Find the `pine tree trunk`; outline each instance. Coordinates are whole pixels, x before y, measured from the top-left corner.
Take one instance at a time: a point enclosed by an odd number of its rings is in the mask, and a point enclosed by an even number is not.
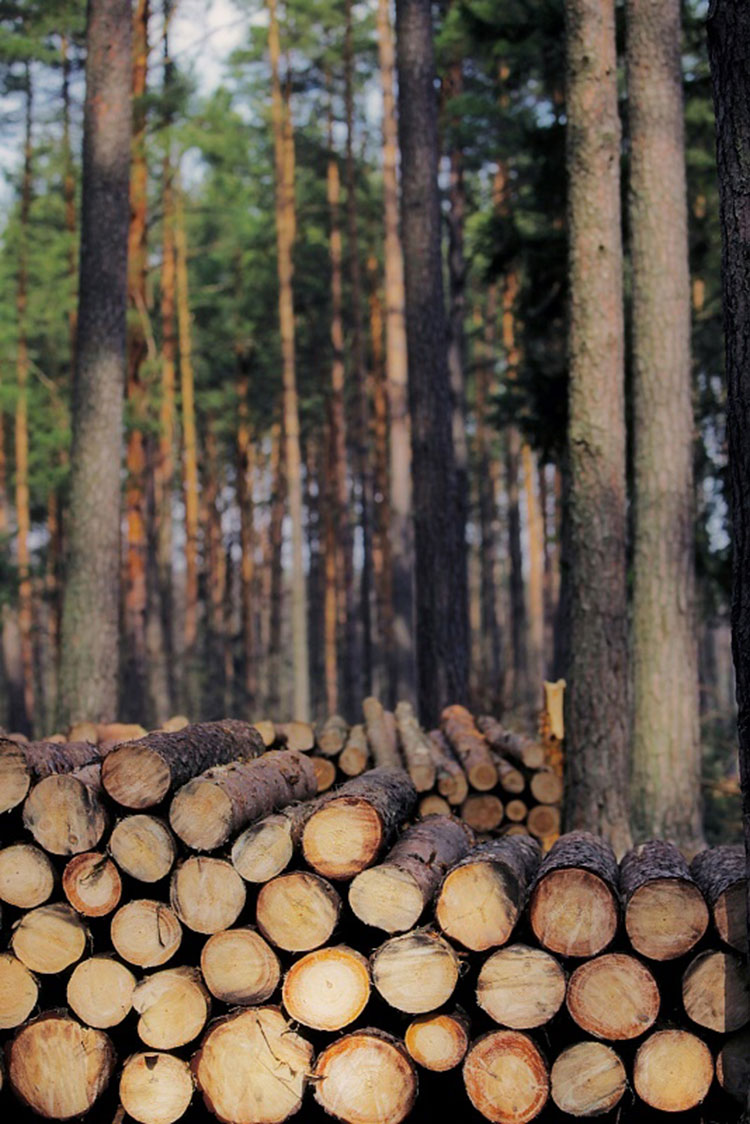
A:
[[[414,544],[411,457],[411,431],[408,400],[408,361],[405,310],[404,264],[399,222],[399,196],[397,162],[397,120],[394,90],[395,80],[395,55],[388,0],[378,0],[377,25],[380,75],[383,97],[383,177],[385,244],[386,382],[389,409],[390,463],[390,538],[392,562],[393,643],[392,657],[396,684],[393,695],[385,700],[392,707],[398,698],[416,702],[416,664],[414,636]]]
[[[215,418],[209,417],[206,424],[205,450],[206,454],[202,491],[203,511],[205,581],[207,606],[205,636],[206,664],[203,686],[205,694],[205,713],[212,718],[219,718],[224,711],[225,673],[224,652],[225,648],[224,605],[227,580],[226,561],[222,537],[221,510],[221,496],[223,476],[219,455]]]
[[[545,671],[544,563],[544,529],[540,498],[537,492],[537,482],[538,478],[537,459],[528,442],[524,442],[521,449],[528,533],[528,553],[529,565],[528,588],[529,652],[529,677],[526,703],[531,708],[538,709],[542,695],[542,687]]]
[[[337,566],[338,551],[336,537],[336,514],[339,509],[335,483],[336,479],[335,466],[336,461],[333,410],[330,400],[326,412],[325,449],[325,485],[323,493],[324,499],[324,565],[323,632],[325,699],[326,710],[330,713],[335,713],[339,707],[338,670],[338,638],[339,628]]]
[[[626,7],[630,145],[630,226],[632,242],[635,457],[635,525],[633,613],[633,797],[634,831],[639,838],[665,836],[696,850],[702,842],[701,761],[699,729],[694,549],[693,424],[690,341],[691,321],[681,55],[680,0],[667,0],[657,5],[644,0],[629,0]]]
[[[427,0],[399,0],[396,7],[399,90],[399,132],[402,161],[402,212],[409,363],[409,396],[411,416],[417,586],[416,590],[419,709],[421,720],[432,725],[446,700],[465,701],[468,688],[468,621],[465,529],[459,496],[451,419],[451,391],[446,352],[447,328],[444,308],[441,251],[441,221],[437,175],[438,147],[431,9]]]
[[[240,568],[240,590],[242,645],[243,689],[246,701],[250,707],[257,704],[258,680],[257,671],[258,649],[255,618],[255,543],[254,510],[255,444],[250,428],[248,395],[249,391],[249,356],[239,350],[238,355],[239,371],[237,385],[238,409],[238,423],[236,436],[237,472],[237,503],[239,508],[241,553]]]
[[[283,521],[286,493],[286,478],[284,460],[282,452],[282,426],[277,422],[272,427],[271,442],[270,472],[272,484],[269,538],[269,563],[266,568],[270,573],[268,660],[268,684],[266,703],[268,713],[277,713],[281,699],[282,664],[282,647],[283,567],[282,558],[283,536]]]
[[[566,811],[568,827],[600,831],[621,854],[629,846],[628,803],[628,749],[625,443],[621,229],[620,224],[620,128],[617,105],[614,10],[613,0],[567,0],[568,148],[571,313],[569,414],[571,615],[567,739],[568,787]]]
[[[527,633],[528,627],[523,569],[519,481],[521,469],[522,443],[521,435],[516,426],[510,426],[507,435],[505,468],[508,511],[509,588],[513,667],[511,697],[514,706],[520,705],[527,696],[528,680],[528,656]],[[515,307],[518,291],[518,276],[512,269],[505,279],[502,298],[502,338],[509,379],[515,380],[520,359],[515,330]],[[506,205],[500,202],[501,213]]]
[[[113,719],[117,703],[119,558],[120,554],[120,489],[127,283],[128,184],[130,157],[131,109],[131,10],[129,0],[91,0],[88,19],[87,89],[85,107],[81,248],[78,326],[73,399],[73,430],[67,578],[63,616],[59,709],[62,723],[83,719]]]

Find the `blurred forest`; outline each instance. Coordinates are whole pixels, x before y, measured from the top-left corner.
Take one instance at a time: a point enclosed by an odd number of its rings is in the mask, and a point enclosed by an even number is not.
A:
[[[364,695],[414,699],[413,560],[401,248],[398,235],[392,14],[386,0],[233,0],[244,41],[226,57],[222,80],[207,90],[197,33],[192,53],[171,52],[181,0],[134,2],[133,137],[130,202],[126,422],[121,559],[120,719],[153,726],[177,711],[198,718],[320,717],[337,711],[355,722]],[[568,667],[566,509],[568,408],[565,41],[563,0],[449,0],[434,9],[439,115],[439,164],[453,441],[467,552],[468,702],[476,709],[534,726],[544,678],[566,676]],[[80,0],[0,3],[5,214],[0,245],[0,583],[2,623],[2,726],[40,736],[56,730],[71,441],[71,381],[76,335],[85,6]],[[703,777],[708,839],[739,837],[729,613],[729,544],[720,294],[720,241],[710,85],[704,35],[705,2],[685,0],[682,53],[692,315],[696,591]],[[623,13],[618,9],[625,308],[625,393],[628,489],[634,485],[631,232],[626,198],[631,156]],[[628,588],[633,589],[632,501],[628,508]],[[279,313],[280,280],[293,291],[293,306]],[[283,250],[294,264],[283,278]]]

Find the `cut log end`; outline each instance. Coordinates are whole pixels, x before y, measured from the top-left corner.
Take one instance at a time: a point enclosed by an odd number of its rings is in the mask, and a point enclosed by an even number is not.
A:
[[[232,803],[226,792],[217,784],[210,780],[199,777],[190,781],[177,792],[171,803],[169,815],[170,825],[177,836],[192,849],[200,851],[211,851],[222,845],[232,832]]]
[[[417,924],[424,908],[424,897],[416,880],[412,874],[392,864],[384,863],[361,872],[352,882],[349,892],[349,903],[354,913],[363,923],[390,933],[403,932],[412,928]]]
[[[29,791],[31,783],[31,776],[22,747],[16,743],[8,740],[3,740],[0,750],[0,814],[9,811],[21,804],[25,799]]]
[[[87,917],[104,917],[118,907],[122,892],[122,882],[115,864],[104,854],[97,852],[87,852],[71,858],[65,868],[62,878],[63,890],[68,901],[77,912]]]
[[[496,795],[483,793],[483,794],[470,794],[461,806],[461,818],[474,830],[481,833],[494,831],[502,823],[504,811],[503,804]]]
[[[13,952],[32,972],[43,974],[56,974],[63,971],[79,960],[83,954],[88,940],[88,931],[76,912],[67,904],[56,903],[39,907],[26,913],[16,925],[11,941]]]
[[[625,924],[628,936],[634,949],[647,958],[659,961],[674,959],[689,952],[706,931],[709,920],[708,909],[702,894],[694,883],[676,878],[663,878],[646,881],[629,897],[625,912]]]
[[[296,1022],[313,1029],[330,1032],[344,1028],[360,1016],[368,1001],[370,993],[370,979],[367,961],[360,953],[346,946],[335,946],[314,951],[298,960],[289,970],[283,983],[283,1003],[290,1017]]]
[[[83,961],[77,965],[70,977],[67,988],[67,1000],[70,1007],[82,1022],[99,1029],[106,1029],[119,1025],[127,1016],[131,1009],[136,980],[134,975],[127,967],[111,957],[99,956]]]
[[[23,815],[24,825],[44,850],[55,855],[71,855],[94,849],[103,835],[107,821],[105,810],[94,786],[85,782],[91,769],[98,775],[98,765],[82,770],[80,776],[74,773],[53,775],[45,778],[33,787],[24,804]]]
[[[416,1070],[401,1043],[380,1031],[364,1030],[343,1037],[329,1046],[319,1057],[315,1069],[315,1100],[331,1115],[350,1124],[400,1124],[409,1114],[416,1100],[418,1086]]]
[[[630,955],[614,953],[601,956],[584,963],[575,970],[568,984],[567,1005],[571,1016],[581,1028],[595,1037],[615,1041],[632,1039],[646,1032],[656,1020],[660,1005],[660,995],[656,981],[647,967]]]
[[[137,1027],[138,1036],[146,1046],[158,1050],[169,1050],[181,1047],[192,1041],[201,1033],[208,1019],[210,1008],[209,996],[202,983],[200,972],[196,969],[184,967],[160,971],[149,976],[138,984],[132,995],[132,1005],[140,1016]]]
[[[490,1032],[476,1041],[468,1052],[463,1069],[464,1081],[468,1095],[473,1105],[485,1118],[498,1124],[525,1124],[537,1116],[547,1102],[549,1091],[549,1080],[545,1063],[535,1044],[524,1034],[511,1030]]]
[[[717,930],[722,940],[736,950],[743,953],[747,951],[747,926],[746,903],[747,899],[746,884],[743,880],[729,887],[719,895],[713,907],[713,915]]]
[[[506,943],[512,932],[519,914],[519,903],[508,873],[497,865],[483,861],[464,863],[448,874],[441,888],[436,908],[436,920],[445,934],[473,951],[483,951]]]
[[[303,832],[302,844],[305,860],[316,871],[326,877],[336,879],[352,878],[376,859],[384,840],[383,825],[377,812],[365,799],[342,797],[333,800],[312,815]]]
[[[111,939],[114,948],[123,959],[142,968],[158,967],[167,963],[179,948],[182,938],[182,928],[175,914],[163,903],[147,899],[138,899],[127,903],[116,912],[111,922]]]
[[[690,1019],[699,1026],[721,1033],[730,1033],[744,1027],[750,1019],[750,992],[747,969],[738,955],[728,952],[708,950],[698,955],[688,966],[683,976],[682,985],[683,1006]]]
[[[319,947],[328,941],[337,923],[341,906],[339,895],[325,879],[309,872],[301,871],[280,876],[266,883],[259,892],[256,907],[257,924],[264,936],[276,947],[293,952],[307,952]]]
[[[554,1103],[562,1111],[576,1117],[588,1118],[602,1115],[616,1106],[624,1095],[627,1085],[626,1070],[621,1060],[613,1049],[599,1042],[582,1042],[563,1051],[553,1064],[550,1076],[551,1096]]]
[[[242,879],[231,864],[223,860],[205,857],[194,856],[179,865],[173,873],[170,888],[170,903],[177,916],[191,930],[199,933],[210,934],[229,928],[235,923],[245,905],[246,891]]]
[[[694,1035],[684,1030],[667,1030],[654,1033],[641,1045],[635,1057],[633,1071],[634,1086],[639,1097],[652,1108],[667,1112],[687,1111],[697,1106],[705,1099],[712,1081],[714,1069],[711,1053],[706,1044]]]
[[[458,1066],[463,1060],[469,1045],[468,1020],[460,1014],[439,1013],[419,1016],[412,1021],[405,1034],[405,1045],[412,1059],[423,1068],[435,1072],[446,1072]]]
[[[291,820],[282,813],[266,817],[257,824],[252,825],[237,838],[232,847],[231,857],[234,867],[245,881],[262,884],[282,873],[289,864],[294,853],[294,845]]]
[[[410,1014],[421,1014],[435,1010],[448,1002],[457,984],[459,972],[459,962],[456,953],[444,939],[429,930],[417,930],[390,939],[372,954],[371,963],[373,983],[384,1000],[395,1009]]]
[[[613,939],[617,928],[618,908],[613,892],[605,881],[590,871],[577,868],[566,868],[551,871],[543,877],[534,890],[530,908],[530,921],[536,937],[544,947],[561,955],[577,958],[590,957],[602,951]]]
[[[136,743],[130,745],[122,745],[108,755],[104,762],[102,772],[102,782],[111,799],[122,806],[136,810],[147,808],[159,804],[166,796],[171,786],[171,770],[160,754],[147,746]]]
[[[559,963],[549,953],[520,944],[514,944],[492,954],[480,969],[477,985],[477,1002],[481,1009],[502,1026],[517,1030],[531,1029],[543,1025],[553,1018],[565,1000],[566,984],[565,974]]]
[[[0,852],[0,900],[22,909],[30,909],[41,905],[49,899],[54,888],[55,880],[54,869],[47,855],[40,849],[30,844],[21,843],[2,848]]]
[[[193,1080],[188,1063],[168,1053],[149,1052],[136,1054],[127,1059],[123,1065],[119,1087],[120,1101],[128,1116],[140,1124],[175,1124],[187,1111],[193,1095]]]
[[[336,780],[336,766],[334,762],[325,756],[311,755],[310,760],[315,773],[318,793],[322,793],[328,791],[334,784]]]
[[[103,1031],[82,1026],[72,1018],[48,1013],[20,1030],[10,1046],[8,1072],[11,1086],[22,1101],[42,1117],[65,1120],[87,1113],[109,1083],[115,1064],[115,1053],[109,1038]]]
[[[115,827],[109,839],[108,848],[118,866],[125,873],[139,881],[152,884],[167,876],[175,861],[176,847],[173,836],[163,821],[149,814],[136,814],[122,818]]]
[[[14,1029],[26,1021],[35,1007],[38,999],[39,987],[34,977],[27,967],[11,953],[0,953],[0,1030]]]
[[[241,928],[217,933],[209,937],[201,953],[201,968],[206,985],[213,996],[225,1003],[233,1005],[252,1005],[266,1002],[276,990],[281,974],[278,958],[273,950],[261,935],[248,928]]]

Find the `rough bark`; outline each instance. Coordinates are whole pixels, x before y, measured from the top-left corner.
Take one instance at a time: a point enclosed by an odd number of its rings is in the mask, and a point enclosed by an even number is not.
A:
[[[619,913],[617,893],[619,874],[614,854],[607,841],[588,832],[571,832],[557,841],[543,861],[536,876],[530,901],[529,919],[536,938],[543,947],[561,955],[577,957],[590,957],[603,950],[613,939],[618,925]],[[574,916],[580,918],[580,924],[572,926],[569,919]]]
[[[471,786],[480,791],[489,791],[498,783],[498,772],[486,740],[476,727],[470,712],[460,705],[451,705],[443,710],[441,716],[441,727],[463,767]]]
[[[625,926],[630,940],[635,950],[652,959],[667,960],[684,955],[701,939],[708,926],[709,912],[702,894],[691,876],[686,860],[675,845],[659,840],[652,840],[633,849],[621,861],[620,884],[625,913]]]
[[[544,763],[545,756],[544,748],[538,741],[506,729],[494,718],[490,716],[480,716],[477,720],[477,727],[482,732],[493,749],[529,769],[539,769]]]
[[[31,785],[46,777],[56,773],[68,773],[100,759],[100,751],[89,742],[76,742],[56,743],[44,741],[19,744],[15,741],[5,740],[0,743],[0,812],[6,812],[19,805],[25,799]]]
[[[747,919],[745,906],[746,892],[746,873],[744,848],[740,845],[723,845],[696,854],[689,871],[701,890],[710,908],[717,931],[722,939],[738,951],[744,952],[747,946]]]

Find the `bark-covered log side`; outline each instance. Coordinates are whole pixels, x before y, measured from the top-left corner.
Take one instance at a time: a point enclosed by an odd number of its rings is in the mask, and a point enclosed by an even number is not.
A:
[[[508,730],[496,719],[490,716],[480,716],[477,720],[477,727],[484,735],[490,746],[498,753],[530,769],[540,768],[544,763],[545,757],[544,748],[540,743],[525,735]]]
[[[417,800],[417,794],[412,781],[402,768],[376,768],[361,776],[353,778],[318,800],[306,825],[305,830],[317,814],[330,806],[332,802],[361,801],[371,805],[378,815],[382,823],[384,841],[390,838],[411,815]]]
[[[366,731],[363,725],[359,724],[351,727],[349,731],[346,743],[338,759],[339,768],[347,777],[355,777],[364,772],[368,766],[370,754]]]
[[[746,880],[745,854],[742,845],[721,845],[706,849],[695,856],[690,866],[690,874],[698,885],[712,909],[717,901],[729,888]]]
[[[398,748],[398,741],[391,724],[387,719],[386,714],[381,703],[375,697],[368,697],[363,702],[363,710],[368,742],[374,763],[376,767],[401,767],[403,763]]]
[[[439,793],[447,799],[451,805],[461,805],[468,795],[468,780],[462,766],[456,759],[451,749],[450,744],[441,730],[437,729],[429,733],[433,760],[436,771],[437,788]]]
[[[341,715],[335,714],[328,717],[316,732],[316,742],[319,752],[326,757],[335,757],[342,751],[346,743],[349,730],[348,723]]]
[[[675,845],[663,840],[653,839],[632,849],[622,858],[620,866],[620,885],[624,904],[628,902],[637,889],[649,881],[665,879],[677,879],[689,883],[693,882],[688,864],[681,852]]]
[[[25,799],[31,785],[50,775],[69,773],[100,759],[101,751],[89,742],[66,742],[60,743],[48,741],[20,743],[7,739],[0,739],[0,812],[8,811],[17,806]]]
[[[547,875],[555,871],[567,869],[580,869],[595,874],[604,881],[616,895],[619,884],[619,874],[618,865],[612,847],[604,840],[587,831],[568,832],[556,842],[539,867],[534,883],[535,889]]]
[[[498,779],[497,769],[485,738],[476,727],[473,717],[465,707],[458,705],[452,705],[444,709],[441,715],[441,728],[464,768],[470,784],[477,790],[488,791],[496,786]]]
[[[395,715],[400,743],[407,770],[418,792],[427,792],[434,786],[436,774],[429,739],[422,729],[410,703],[402,701],[396,705]]]

